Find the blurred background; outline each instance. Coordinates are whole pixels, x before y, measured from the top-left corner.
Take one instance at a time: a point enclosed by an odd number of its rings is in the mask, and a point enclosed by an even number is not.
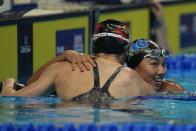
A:
[[[116,19],[125,22],[127,25],[131,34],[131,41],[137,38],[147,38],[152,39],[171,51],[174,55],[182,53],[196,53],[196,0],[168,0],[156,1],[144,0],[0,0],[0,81],[2,81],[9,77],[13,77],[23,83],[42,65],[65,50],[70,49],[90,54],[92,53],[92,35],[94,31],[96,23],[108,19]]]

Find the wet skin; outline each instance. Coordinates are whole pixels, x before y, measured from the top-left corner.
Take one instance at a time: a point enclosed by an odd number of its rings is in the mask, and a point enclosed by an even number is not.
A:
[[[155,87],[156,92],[161,90],[162,82],[163,79],[166,72],[165,59],[166,58],[162,57],[155,59],[148,57],[146,58],[144,58],[139,65],[135,69],[140,75],[144,80]]]

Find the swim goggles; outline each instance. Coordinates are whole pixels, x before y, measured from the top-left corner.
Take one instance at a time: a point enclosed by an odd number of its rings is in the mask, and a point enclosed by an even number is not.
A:
[[[165,57],[166,59],[169,55],[169,51],[164,49],[160,50],[161,49],[152,49],[150,50],[145,50],[146,54],[147,53],[144,57],[144,58],[148,57],[153,58],[159,58],[161,56]]]
[[[101,37],[109,37],[107,36],[112,37],[119,38],[129,43],[130,41],[130,40],[125,38],[121,35],[116,34],[112,33],[108,33],[104,32],[106,33],[102,33],[94,34],[93,36],[93,40],[96,40]]]

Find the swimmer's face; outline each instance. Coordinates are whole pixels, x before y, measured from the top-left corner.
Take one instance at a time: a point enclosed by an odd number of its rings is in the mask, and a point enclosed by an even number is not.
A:
[[[166,70],[165,62],[165,58],[164,57],[160,57],[155,59],[149,57],[145,57],[147,58],[144,58],[141,62],[138,67],[135,68],[135,69],[143,79],[154,87],[155,87],[156,92],[157,90],[158,92],[160,88],[161,90],[162,80],[165,74]]]

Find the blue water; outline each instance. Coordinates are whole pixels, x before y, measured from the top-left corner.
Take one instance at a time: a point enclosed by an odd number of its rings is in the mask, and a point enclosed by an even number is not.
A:
[[[185,71],[181,70],[168,70],[166,75],[165,78],[171,80],[175,81],[181,84],[187,91],[191,92],[195,92],[196,90],[196,70],[183,70]]]
[[[193,96],[187,93],[183,94],[162,94],[158,96],[148,97],[130,98],[126,98],[118,100],[113,101],[110,105],[101,109],[95,108],[89,103],[76,102],[70,101],[64,101],[56,97],[4,97],[0,97],[0,123],[11,123],[17,125],[32,123],[36,125],[44,124],[48,123],[52,123],[57,126],[61,126],[65,123],[72,122],[76,124],[87,123],[94,123],[98,124],[109,123],[114,123],[118,125],[129,123],[138,123],[142,124],[153,123],[158,125],[167,124],[178,124],[182,125],[187,124],[196,124],[196,97],[195,93],[196,89],[196,71],[169,71],[165,78],[177,81],[189,91]]]

